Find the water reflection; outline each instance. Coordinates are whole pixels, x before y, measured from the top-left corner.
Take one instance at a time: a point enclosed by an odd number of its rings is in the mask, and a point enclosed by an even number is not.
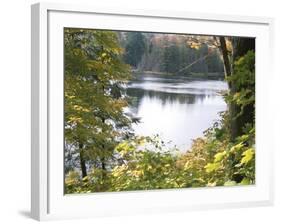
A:
[[[166,142],[170,141],[172,146],[177,146],[180,150],[184,151],[189,149],[193,139],[203,135],[203,131],[210,127],[215,120],[219,118],[218,112],[226,110],[226,105],[222,97],[219,92],[227,89],[226,82],[209,80],[203,81],[193,81],[181,78],[177,79],[153,77],[145,77],[130,83],[127,90],[127,94],[133,99],[129,111],[141,119],[140,123],[133,126],[135,133],[141,135],[152,135],[159,134]]]

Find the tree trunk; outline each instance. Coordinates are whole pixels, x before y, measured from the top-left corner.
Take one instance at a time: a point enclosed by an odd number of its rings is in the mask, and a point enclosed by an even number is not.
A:
[[[219,37],[220,46],[223,58],[224,65],[225,71],[225,76],[227,77],[231,75],[231,68],[228,52],[225,39],[224,37]]]
[[[233,61],[235,61],[246,54],[249,50],[251,50],[255,51],[255,39],[253,38],[244,38],[236,37],[238,38],[233,38],[232,45],[233,43]],[[242,114],[233,121],[234,125],[236,126],[235,129],[236,129],[234,134],[233,132],[233,138],[239,136],[243,134],[243,127],[244,127],[246,123],[253,123],[254,119],[255,110],[253,104],[250,104],[246,106],[245,107]],[[233,113],[233,118],[237,116],[241,111],[240,106],[239,108],[236,104]],[[233,89],[233,91],[238,92],[242,90],[240,89],[235,88],[237,89]],[[235,64],[233,64],[233,69],[235,68]],[[243,87],[247,89],[247,86]]]
[[[238,135],[238,133],[236,119],[233,118],[237,115],[238,111],[237,105],[233,104],[235,103],[231,103],[227,106],[229,106],[230,126],[229,130],[230,134],[230,140],[233,141],[235,140]],[[226,78],[230,76],[231,76],[232,72],[230,61],[226,44],[225,37],[221,37],[223,36],[219,37],[220,46],[223,58],[225,72],[225,76]],[[230,89],[230,94],[236,93],[235,92],[235,86],[231,84],[232,83],[228,81],[228,85]]]
[[[230,103],[229,107],[230,121],[230,140],[234,142],[236,138],[242,134],[242,130],[245,124],[245,123],[253,121],[254,117],[254,106],[252,105],[247,106],[244,110],[245,111],[241,116],[237,117],[240,112],[240,107],[234,103]],[[245,55],[249,50],[255,50],[255,40],[252,38],[238,38],[232,38],[233,52],[233,62],[240,58],[240,57]],[[225,76],[227,77],[231,76],[234,68],[234,62],[231,67],[231,65],[227,49],[226,42],[224,37],[219,37],[220,46],[223,58],[224,65],[225,71]],[[230,94],[235,94],[238,90],[235,85],[228,81],[228,83],[230,90]]]
[[[233,38],[233,44],[234,48],[233,55],[234,60],[236,60],[240,58],[240,57],[245,55],[249,50],[251,50],[255,51],[255,39],[253,38],[245,38],[235,37],[237,38]]]
[[[81,143],[79,143],[79,147],[80,161],[81,170],[82,174],[82,178],[86,177],[87,175],[87,171],[86,164],[83,153],[83,144]]]
[[[101,147],[103,151],[101,157],[100,157],[102,172],[102,178],[104,182],[106,178],[106,169],[105,154],[104,156],[105,152],[104,152],[106,149],[104,144],[101,144]],[[106,118],[102,117],[102,122],[105,123],[105,119]],[[104,92],[104,87],[103,90]]]
[[[101,160],[102,169],[105,171],[106,171],[106,167],[105,160],[103,157]]]

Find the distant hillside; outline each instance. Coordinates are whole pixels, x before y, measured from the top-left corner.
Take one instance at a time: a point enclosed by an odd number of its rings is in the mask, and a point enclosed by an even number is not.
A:
[[[134,32],[122,32],[118,34],[120,42],[125,51],[124,56],[125,61],[132,66],[135,70],[142,71],[160,72],[184,75],[199,74],[223,74],[224,70],[223,65],[219,50],[208,47],[208,39],[213,38],[209,36],[197,36],[173,34],[148,33]],[[206,44],[196,45],[196,38],[205,38]]]

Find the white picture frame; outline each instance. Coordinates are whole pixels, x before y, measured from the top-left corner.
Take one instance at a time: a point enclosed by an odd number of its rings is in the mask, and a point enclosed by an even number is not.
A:
[[[114,9],[98,9],[92,6],[84,6],[44,3],[32,4],[32,147],[31,151],[32,157],[31,175],[32,179],[31,188],[31,214],[34,219],[41,220],[124,215],[129,214],[145,214],[159,212],[175,212],[198,209],[258,206],[269,205],[273,204],[273,155],[269,132],[270,108],[267,106],[272,84],[269,77],[273,75],[271,71],[271,63],[273,44],[273,19],[269,18],[206,14],[199,13],[138,10]],[[256,130],[257,151],[256,156],[256,184],[252,186],[185,189],[100,193],[77,195],[63,195],[63,188],[63,88],[63,27],[75,27],[120,30],[129,30],[159,32],[186,33],[233,36],[247,36],[256,38]]]

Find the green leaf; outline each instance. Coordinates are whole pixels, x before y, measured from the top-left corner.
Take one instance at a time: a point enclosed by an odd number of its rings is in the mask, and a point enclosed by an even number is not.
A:
[[[248,178],[243,178],[243,179],[240,184],[243,185],[250,185],[251,184],[251,180]]]
[[[234,181],[228,181],[224,183],[224,186],[235,186],[237,183]]]

